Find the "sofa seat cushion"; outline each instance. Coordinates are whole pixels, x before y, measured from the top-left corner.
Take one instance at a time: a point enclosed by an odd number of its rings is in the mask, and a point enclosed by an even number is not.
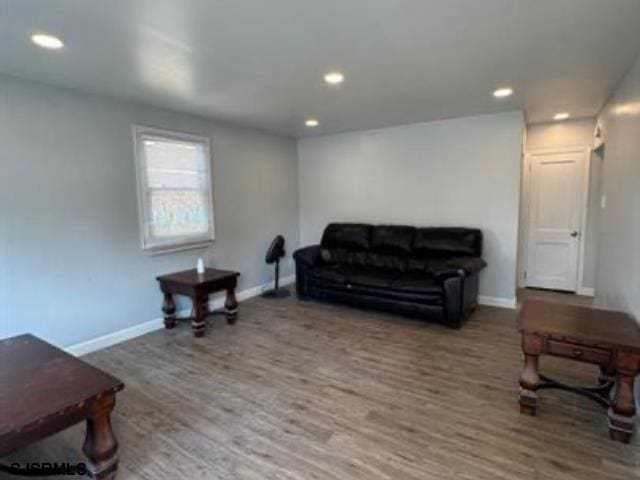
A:
[[[397,291],[429,295],[434,295],[443,296],[443,289],[437,282],[434,277],[423,274],[412,272],[408,272],[395,280],[392,284],[392,289]]]
[[[404,273],[394,270],[339,264],[325,265],[317,266],[307,271],[312,283],[318,287],[338,291],[347,291],[352,294],[374,296],[378,296],[393,300],[433,305],[442,305],[444,291],[433,278],[423,273],[412,272]]]
[[[350,251],[346,249],[333,248],[329,249],[323,248],[320,251],[320,257],[323,263],[330,264],[341,264],[361,266],[365,265],[367,261],[368,252],[364,251]]]
[[[329,265],[318,265],[308,270],[309,277],[322,283],[342,285],[346,285],[347,281],[347,274],[350,273],[350,269],[349,265],[335,264]]]
[[[347,283],[353,285],[358,285],[386,289],[390,289],[394,281],[399,277],[401,273],[393,270],[369,267],[362,268],[353,268],[350,273],[347,274]]]
[[[308,275],[318,282],[326,285],[331,284],[337,287],[342,287],[356,285],[383,289],[390,289],[392,284],[402,273],[397,271],[370,267],[364,267],[341,264],[332,264],[330,265],[319,265],[309,270]]]
[[[370,252],[366,256],[364,263],[365,267],[374,271],[380,270],[385,271],[390,271],[389,275],[395,275],[404,272],[407,268],[407,259],[403,257],[394,255],[387,255]]]

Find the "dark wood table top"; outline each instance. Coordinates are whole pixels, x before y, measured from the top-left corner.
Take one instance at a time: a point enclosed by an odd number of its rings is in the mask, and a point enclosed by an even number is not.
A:
[[[612,347],[620,347],[640,352],[640,327],[630,315],[620,312],[606,310],[580,306],[565,305],[534,300],[526,300],[523,304],[519,319],[519,327],[521,331],[537,334],[549,334],[560,337]]]
[[[223,280],[232,279],[240,276],[240,273],[232,271],[222,270],[210,268],[206,268],[204,274],[201,275],[197,273],[196,269],[192,269],[183,271],[160,276],[156,279],[161,282],[169,282],[192,286],[206,285],[206,284],[219,282]]]
[[[106,392],[116,392],[122,390],[124,386],[120,380],[59,349],[32,335],[28,334],[0,340],[0,445],[3,436],[26,430],[47,421],[52,417],[63,415],[67,412],[98,398]]]

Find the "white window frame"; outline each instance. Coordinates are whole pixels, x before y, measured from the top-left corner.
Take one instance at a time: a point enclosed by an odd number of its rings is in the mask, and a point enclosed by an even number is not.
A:
[[[137,186],[139,228],[142,250],[154,254],[167,253],[176,251],[206,247],[215,240],[215,217],[213,199],[213,185],[211,169],[210,141],[208,137],[199,136],[185,133],[138,125],[132,125],[135,154],[135,163]],[[210,221],[210,228],[206,235],[174,237],[165,242],[149,242],[149,236],[144,229],[148,228],[150,215],[148,201],[148,186],[146,174],[146,162],[142,137],[148,135],[166,139],[185,142],[198,143],[204,146],[206,158],[206,175],[209,181],[208,198],[211,216]]]

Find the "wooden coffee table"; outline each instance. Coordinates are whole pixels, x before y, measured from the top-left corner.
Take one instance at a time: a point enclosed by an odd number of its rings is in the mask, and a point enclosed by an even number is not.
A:
[[[579,394],[591,399],[608,409],[609,431],[612,439],[628,443],[633,433],[635,409],[634,390],[634,379],[640,372],[640,328],[630,316],[623,313],[576,306],[562,305],[538,301],[529,300],[524,302],[518,324],[522,335],[522,347],[525,359],[520,381],[520,411],[532,415],[536,414],[538,403],[538,390],[556,388]],[[542,353],[597,365],[600,369],[599,385],[592,387],[580,387],[564,385],[539,373],[539,357]]]
[[[78,359],[32,335],[23,335],[0,340],[0,458],[52,434],[85,420],[87,427],[83,450],[89,460],[87,464],[90,475],[97,479],[115,479],[117,467],[117,443],[111,427],[110,415],[115,405],[115,394],[125,387],[120,380]],[[60,464],[69,459],[59,459]]]
[[[238,304],[235,295],[235,291],[240,273],[230,271],[207,268],[203,274],[198,274],[196,269],[187,270],[157,277],[162,292],[164,296],[163,308],[165,328],[172,329],[176,324],[176,310],[173,295],[178,294],[190,297],[193,305],[194,315],[191,319],[191,324],[194,336],[199,337],[204,335],[206,328],[205,320],[207,315],[218,313],[225,314],[229,324],[235,323],[237,316],[237,308]],[[211,313],[208,308],[208,296],[219,291],[226,291],[224,310]]]

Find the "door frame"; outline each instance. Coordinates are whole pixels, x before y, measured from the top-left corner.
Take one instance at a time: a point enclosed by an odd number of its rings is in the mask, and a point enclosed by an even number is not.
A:
[[[522,288],[526,287],[526,279],[525,275],[528,259],[530,194],[531,190],[531,159],[534,155],[549,154],[556,154],[579,153],[583,154],[582,211],[580,217],[580,233],[578,256],[577,287],[576,295],[594,296],[593,288],[583,286],[586,243],[586,232],[589,202],[589,194],[592,148],[587,146],[566,147],[529,149],[524,152],[523,159],[522,182],[521,186],[522,192],[522,203],[519,233],[521,246],[518,261],[518,286]]]

